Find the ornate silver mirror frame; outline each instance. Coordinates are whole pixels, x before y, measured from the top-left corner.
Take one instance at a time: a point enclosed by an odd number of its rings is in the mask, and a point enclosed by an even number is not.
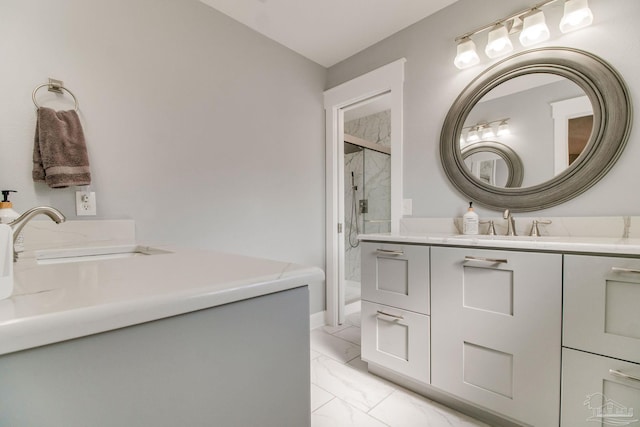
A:
[[[512,149],[505,145],[494,141],[485,141],[471,144],[462,149],[461,154],[463,160],[474,154],[487,152],[495,154],[504,160],[508,171],[508,175],[506,183],[503,187],[519,187],[522,183],[523,179],[524,169],[521,159]]]
[[[600,58],[585,51],[557,47],[531,50],[514,55],[497,63],[482,73],[465,88],[452,105],[445,119],[440,139],[440,156],[446,174],[454,186],[472,200],[486,207],[498,210],[508,208],[513,211],[530,211],[542,209],[560,204],[581,194],[601,179],[619,158],[628,140],[632,121],[632,106],[629,92],[622,78],[613,67]],[[563,172],[541,184],[523,188],[502,188],[489,185],[471,174],[464,161],[459,145],[460,135],[468,114],[483,96],[500,84],[516,77],[534,73],[548,73],[567,78],[577,84],[587,95],[593,107],[594,122],[591,137],[581,155]]]

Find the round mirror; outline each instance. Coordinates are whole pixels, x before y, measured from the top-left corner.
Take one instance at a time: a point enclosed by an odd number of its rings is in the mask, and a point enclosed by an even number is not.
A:
[[[518,187],[522,184],[523,176],[523,165],[520,158],[512,149],[498,142],[490,141],[485,141],[466,145],[461,152],[466,166],[472,175],[489,185],[499,187]]]
[[[446,117],[441,136],[440,151],[444,170],[455,187],[480,205],[500,210],[508,208],[514,211],[532,211],[556,205],[579,195],[597,182],[612,167],[625,146],[631,128],[631,105],[629,93],[623,80],[613,68],[601,59],[584,51],[562,48],[543,48],[520,53],[495,64],[470,83],[457,98]],[[489,138],[512,151],[521,161],[521,182],[517,184],[498,181],[499,164],[495,162],[496,174],[487,178],[490,162],[486,163],[482,175],[479,171],[484,160],[473,161],[465,160],[466,149],[484,138]]]

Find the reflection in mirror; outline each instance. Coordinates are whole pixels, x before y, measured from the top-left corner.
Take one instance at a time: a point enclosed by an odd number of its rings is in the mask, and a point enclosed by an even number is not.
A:
[[[505,187],[508,179],[508,171],[505,161],[499,156],[497,154],[484,152],[480,152],[466,157],[465,159],[465,163],[473,175],[477,177],[482,181],[492,186]]]
[[[554,125],[555,165],[554,169],[556,175],[562,172],[575,161],[584,150],[591,136],[593,128],[593,108],[587,96],[581,96],[551,103]]]
[[[506,188],[520,187],[524,171],[522,163],[518,155],[508,147],[498,142],[492,141],[485,141],[466,145],[461,154],[466,166],[474,177],[484,183],[495,187]]]
[[[527,172],[523,177],[522,187],[530,187],[544,183],[563,171],[570,165],[569,157],[577,158],[591,136],[592,123],[573,123],[569,127],[568,120],[593,114],[591,105],[583,90],[574,82],[564,77],[548,73],[534,73],[516,77],[497,86],[483,96],[470,112],[465,121],[465,127],[484,122],[491,122],[498,118],[509,117],[510,134],[492,138],[511,148],[521,159]],[[562,101],[578,98],[586,99],[588,111],[565,112],[563,118],[566,130],[558,148],[556,148],[557,131],[554,124],[555,111],[552,107]],[[571,151],[569,147],[569,129],[580,126],[581,140]],[[499,181],[494,181],[496,186],[502,186]],[[557,154],[557,150],[561,150],[564,154]],[[582,105],[578,110],[585,110]]]

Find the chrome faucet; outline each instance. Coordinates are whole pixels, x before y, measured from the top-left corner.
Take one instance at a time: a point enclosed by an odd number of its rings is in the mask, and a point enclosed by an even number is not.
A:
[[[515,221],[509,209],[506,209],[503,214],[503,218],[508,221],[507,222],[507,231],[506,235],[509,236],[515,236],[517,235],[515,229]]]
[[[25,225],[35,216],[39,214],[43,214],[47,216],[55,222],[59,224],[66,220],[65,216],[55,208],[47,206],[42,206],[29,209],[17,218],[8,224],[12,228],[12,232],[14,239],[14,243],[17,237],[21,232]],[[13,255],[14,262],[18,261],[18,253],[16,252],[14,246]]]

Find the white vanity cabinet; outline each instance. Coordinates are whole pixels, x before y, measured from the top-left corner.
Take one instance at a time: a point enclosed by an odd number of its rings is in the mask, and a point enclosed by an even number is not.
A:
[[[562,254],[556,254],[447,247],[431,247],[431,382],[432,386],[519,422],[539,426],[557,426],[560,418],[561,324],[562,284]]]
[[[562,373],[563,378],[562,387],[562,427],[590,427],[596,425],[640,426],[640,365],[564,347],[563,352]]]
[[[565,255],[564,266],[563,382],[562,389],[562,427],[594,425],[594,421],[607,425],[640,425],[640,259],[634,258],[576,255]]]
[[[361,317],[362,339],[362,359],[390,370],[419,382],[429,384],[430,374],[429,259],[430,248],[425,246],[386,244],[364,241],[361,245],[362,251],[362,302]]]

